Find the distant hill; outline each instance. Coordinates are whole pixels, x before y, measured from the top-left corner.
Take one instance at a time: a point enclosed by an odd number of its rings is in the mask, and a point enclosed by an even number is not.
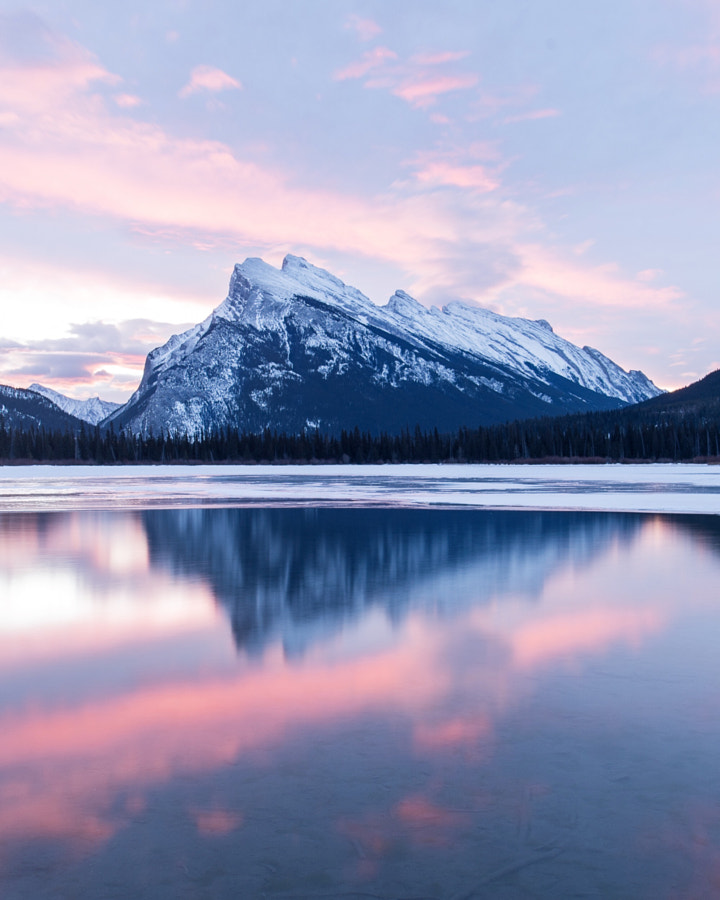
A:
[[[496,430],[494,456],[488,456],[484,449],[474,452],[475,457],[499,459],[536,458],[584,458],[626,460],[669,460],[676,461],[720,457],[720,369],[687,386],[620,409],[575,414],[552,419],[547,418],[518,421]]]
[[[720,419],[720,369],[710,373],[699,380],[683,388],[650,399],[626,408],[625,415],[629,417],[652,415],[672,415],[681,417],[691,415],[698,415],[713,418]]]

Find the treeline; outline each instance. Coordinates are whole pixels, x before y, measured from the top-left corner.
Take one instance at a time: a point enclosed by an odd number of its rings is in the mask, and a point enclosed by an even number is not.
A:
[[[487,427],[463,428],[452,434],[406,429],[397,435],[373,435],[359,430],[343,431],[337,436],[310,431],[294,436],[267,429],[259,434],[250,434],[228,427],[193,439],[185,435],[160,434],[143,437],[97,428],[82,428],[76,433],[39,428],[21,429],[9,427],[0,419],[0,460],[4,463],[20,461],[110,464],[144,463],[309,462],[371,463],[432,462],[602,461],[682,461],[720,457],[720,418],[697,415],[633,418],[628,410],[528,420]]]

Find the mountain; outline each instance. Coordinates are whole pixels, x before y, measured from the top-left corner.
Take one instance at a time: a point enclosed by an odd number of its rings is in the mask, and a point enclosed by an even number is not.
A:
[[[455,302],[445,307],[428,309],[400,290],[381,308],[334,276],[296,256],[286,256],[280,271],[259,259],[249,259],[234,269],[227,298],[207,319],[149,354],[140,386],[127,403],[105,421],[138,434],[165,431],[194,435],[228,425],[255,432],[267,427],[294,433],[309,427],[337,433],[343,428],[398,433],[406,426],[445,430],[522,418],[619,407],[662,393],[641,371],[626,372],[596,349],[576,346],[556,335],[547,322],[505,317],[481,308]]]
[[[24,430],[43,427],[47,430],[55,430],[77,432],[84,423],[81,420],[59,408],[54,402],[33,390],[21,389],[0,384],[0,423],[6,427]]]
[[[119,408],[122,404],[102,400],[98,397],[89,398],[85,400],[76,400],[37,383],[30,385],[31,390],[46,397],[64,411],[81,420],[92,425],[98,424]]]

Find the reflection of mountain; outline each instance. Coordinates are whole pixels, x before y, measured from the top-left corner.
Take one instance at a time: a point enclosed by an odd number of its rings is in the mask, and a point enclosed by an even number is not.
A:
[[[238,648],[261,648],[269,639],[281,636],[288,647],[309,644],[318,629],[335,628],[374,605],[394,618],[415,607],[444,612],[513,593],[537,596],[547,578],[563,566],[587,562],[616,539],[627,541],[641,528],[642,516],[582,513],[372,509],[242,509],[152,510],[143,513],[152,564],[168,568],[177,574],[208,580],[218,600],[228,611]]]

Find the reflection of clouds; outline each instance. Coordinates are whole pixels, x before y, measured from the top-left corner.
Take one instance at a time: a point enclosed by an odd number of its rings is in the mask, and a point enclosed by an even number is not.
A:
[[[157,633],[171,636],[186,603],[211,612],[209,584],[222,604],[265,598],[284,626],[312,627],[329,615],[345,627],[315,631],[302,656],[288,663],[272,615],[254,621],[265,643],[262,657],[217,664],[217,643],[192,644],[186,661],[171,675],[159,667],[153,677],[127,681],[125,671],[109,677],[107,690],[88,697],[79,692],[55,704],[9,704],[0,715],[0,842],[46,836],[81,850],[100,846],[145,815],[155,793],[171,786],[183,792],[199,776],[217,777],[239,762],[263,775],[275,790],[274,762],[310,734],[338,790],[335,809],[297,814],[330,818],[355,850],[353,878],[371,878],[402,853],[460,847],[481,816],[500,816],[522,831],[533,819],[533,804],[544,797],[547,750],[511,778],[523,781],[523,794],[510,787],[495,793],[468,773],[495,772],[507,750],[507,721],[541,685],[534,675],[570,658],[577,664],[616,645],[637,647],[689,606],[681,557],[686,551],[673,523],[611,516],[408,513],[395,519],[368,511],[362,516],[260,510],[220,511],[200,516],[187,509],[176,516],[149,513],[107,526],[105,517],[43,517],[19,544],[27,565],[36,551],[61,571],[91,571],[95,583],[142,585],[157,595],[138,601],[125,636],[131,652],[146,638],[154,606],[165,594],[170,616]],[[256,826],[244,795],[232,801],[218,790],[218,803],[191,794],[180,801],[193,835],[217,839],[241,829],[245,841]],[[381,757],[392,789],[360,803],[358,797]],[[139,549],[118,562],[99,542],[125,534]],[[362,770],[368,748],[354,749],[343,728],[357,726],[371,748],[369,772]],[[353,760],[353,785],[330,768],[346,750]],[[74,660],[48,651],[55,670],[40,670],[40,675],[64,672]],[[699,554],[710,576],[716,579],[717,566],[710,554]],[[637,591],[652,570],[658,581],[644,596]],[[99,619],[85,620],[87,647]],[[175,614],[170,598],[185,590]],[[156,648],[138,653],[147,665]],[[189,625],[198,635],[209,619]],[[537,748],[526,733],[528,757]],[[699,592],[693,603],[706,603],[706,593]],[[122,628],[116,620],[106,634]]]
[[[211,809],[209,810],[194,810],[194,818],[198,833],[204,836],[223,836],[243,826],[243,818],[240,814],[230,811],[222,809]]]
[[[362,882],[377,877],[381,866],[394,857],[402,856],[407,852],[406,848],[449,847],[457,838],[459,833],[470,828],[472,821],[470,810],[448,809],[420,792],[404,796],[388,810],[378,810],[353,819],[341,819],[335,824],[338,832],[349,839],[357,854],[353,876]]]
[[[0,766],[7,776],[0,788],[0,836],[51,832],[72,841],[86,838],[90,824],[102,821],[109,835],[117,814],[109,815],[114,795],[126,790],[138,792],[183,774],[211,771],[234,761],[244,753],[282,742],[293,729],[309,725],[326,726],[341,718],[358,716],[370,709],[379,714],[402,711],[410,714],[434,703],[448,690],[447,676],[433,669],[433,635],[418,629],[405,645],[345,664],[320,662],[289,673],[281,661],[250,671],[238,679],[201,681],[128,691],[121,696],[66,709],[12,713],[0,717]],[[88,811],[79,818],[76,810]]]
[[[417,724],[414,730],[413,736],[415,745],[420,749],[443,750],[450,748],[475,748],[479,740],[489,737],[492,731],[492,723],[488,716],[481,715],[476,717],[459,717],[437,722],[424,721]]]
[[[611,643],[622,642],[637,646],[647,634],[660,630],[665,625],[665,616],[659,611],[651,609],[617,609],[600,607],[562,614],[531,623],[519,629],[512,637],[513,663],[520,668],[533,668],[561,657],[575,656],[603,652]]]
[[[133,514],[83,513],[0,516],[0,667],[39,658],[69,658],[84,651],[95,653],[123,644],[132,644],[214,625],[217,615],[209,593],[203,585],[181,582],[150,566],[147,539],[141,520]]]

